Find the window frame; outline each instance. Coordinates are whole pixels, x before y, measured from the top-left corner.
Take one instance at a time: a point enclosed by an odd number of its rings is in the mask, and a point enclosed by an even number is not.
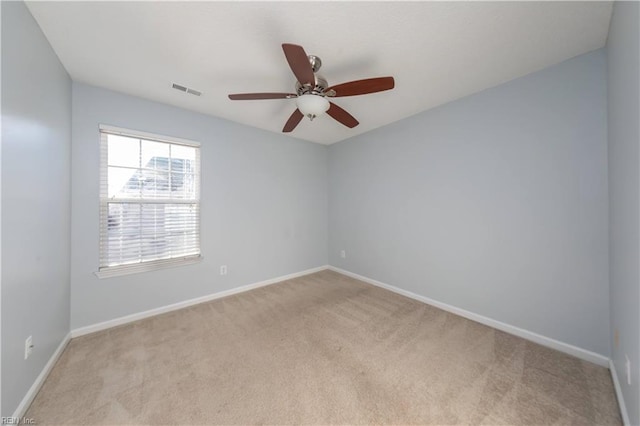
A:
[[[201,187],[201,144],[195,141],[107,125],[99,124],[100,163],[99,170],[100,181],[99,196],[99,208],[98,269],[94,274],[99,278],[105,278],[132,274],[198,263],[203,259],[201,251],[200,234],[201,217],[200,210],[201,201],[200,197]],[[107,143],[103,134],[107,134],[141,139],[156,142],[160,142],[197,148],[196,163],[197,172],[196,193],[196,198],[183,204],[197,204],[198,208],[197,216],[198,254],[173,257],[162,259],[142,261],[135,263],[106,266],[101,266],[103,254],[103,226],[106,230],[108,218],[108,205],[110,201],[108,194],[108,147],[102,146]],[[138,202],[143,205],[145,201],[157,204],[173,204],[176,200],[166,199],[141,198]]]

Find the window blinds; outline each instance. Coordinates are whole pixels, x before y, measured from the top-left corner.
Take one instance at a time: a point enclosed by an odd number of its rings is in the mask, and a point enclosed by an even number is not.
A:
[[[187,260],[200,255],[200,159],[199,144],[181,140],[171,140],[158,136],[101,126],[100,209],[100,271],[121,267],[128,267],[160,265],[177,260]]]

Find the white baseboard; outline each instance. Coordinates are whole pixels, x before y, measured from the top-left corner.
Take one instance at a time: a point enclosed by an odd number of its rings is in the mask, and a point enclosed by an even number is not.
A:
[[[631,425],[630,421],[624,400],[621,387],[618,378],[614,363],[611,358],[609,361],[609,368],[612,378],[616,395],[624,425],[627,426]]]
[[[13,415],[14,418],[22,418],[33,401],[38,392],[62,353],[71,339],[71,333],[68,333],[63,339],[42,370],[16,409]]]
[[[111,328],[150,317],[202,303],[221,298],[244,292],[276,283],[321,271],[330,268],[326,265],[286,275],[235,288],[176,303],[129,315],[117,318],[103,322],[75,329],[71,331],[71,337],[73,338]]]
[[[338,268],[330,265],[328,269],[365,282],[391,291],[398,294],[414,299],[477,322],[522,338],[557,350],[604,367],[609,367],[609,358],[599,354],[565,343],[530,331],[514,326],[450,305],[381,282],[367,277]]]

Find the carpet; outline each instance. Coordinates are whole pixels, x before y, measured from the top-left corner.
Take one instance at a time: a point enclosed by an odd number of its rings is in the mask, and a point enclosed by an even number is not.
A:
[[[40,424],[324,424],[485,424],[489,425],[574,424],[622,424],[609,370],[332,271],[327,270],[73,339],[67,347],[26,414]]]

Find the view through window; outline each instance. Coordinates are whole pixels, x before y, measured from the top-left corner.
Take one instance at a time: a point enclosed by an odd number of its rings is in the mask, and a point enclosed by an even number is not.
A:
[[[137,135],[101,129],[101,209],[100,270],[126,265],[138,265],[144,263],[164,263],[168,260],[180,260],[200,256],[199,231],[199,146],[195,143],[171,141],[163,139],[144,138]]]

